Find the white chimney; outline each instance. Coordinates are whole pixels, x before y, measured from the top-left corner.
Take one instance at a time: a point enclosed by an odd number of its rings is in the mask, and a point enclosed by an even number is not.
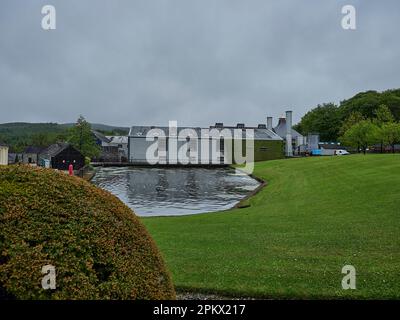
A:
[[[267,129],[272,131],[273,129],[273,123],[272,125],[273,118],[271,117],[267,117]]]
[[[293,156],[292,139],[292,111],[286,111],[286,155],[287,157],[291,157]]]

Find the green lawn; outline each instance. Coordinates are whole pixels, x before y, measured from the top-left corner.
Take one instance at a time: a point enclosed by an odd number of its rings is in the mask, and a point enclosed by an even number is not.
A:
[[[252,207],[222,212],[180,217],[146,218],[142,219],[158,245],[171,271],[177,289],[251,297],[300,298],[400,298],[400,155],[357,155],[353,156],[308,158],[270,161],[256,164],[254,173],[268,182],[267,186],[250,201]],[[357,271],[357,290],[341,290],[341,268],[347,264],[354,265]]]

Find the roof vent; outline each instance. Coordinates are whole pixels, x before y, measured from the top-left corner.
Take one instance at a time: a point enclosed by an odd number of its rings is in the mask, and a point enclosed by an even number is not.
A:
[[[223,127],[223,123],[216,123],[215,126],[217,128],[222,128]]]
[[[266,124],[258,124],[258,129],[267,129],[267,128]]]
[[[245,124],[243,123],[238,123],[237,126],[237,128],[245,128]]]

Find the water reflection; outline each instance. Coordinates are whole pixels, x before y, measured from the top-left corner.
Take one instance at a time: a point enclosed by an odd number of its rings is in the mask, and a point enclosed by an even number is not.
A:
[[[117,196],[140,216],[177,215],[194,214],[228,209],[233,206],[250,191],[255,189],[259,185],[257,181],[244,174],[236,174],[234,170],[229,168],[208,169],[202,168],[141,168],[126,167],[122,168],[99,168],[92,182],[96,185],[111,192]]]

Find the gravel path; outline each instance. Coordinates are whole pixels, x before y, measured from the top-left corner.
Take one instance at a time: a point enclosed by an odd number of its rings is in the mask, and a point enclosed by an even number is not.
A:
[[[211,294],[199,293],[182,291],[181,292],[177,292],[176,297],[177,295],[177,300],[254,300],[254,298],[244,297],[229,297],[215,294]]]

